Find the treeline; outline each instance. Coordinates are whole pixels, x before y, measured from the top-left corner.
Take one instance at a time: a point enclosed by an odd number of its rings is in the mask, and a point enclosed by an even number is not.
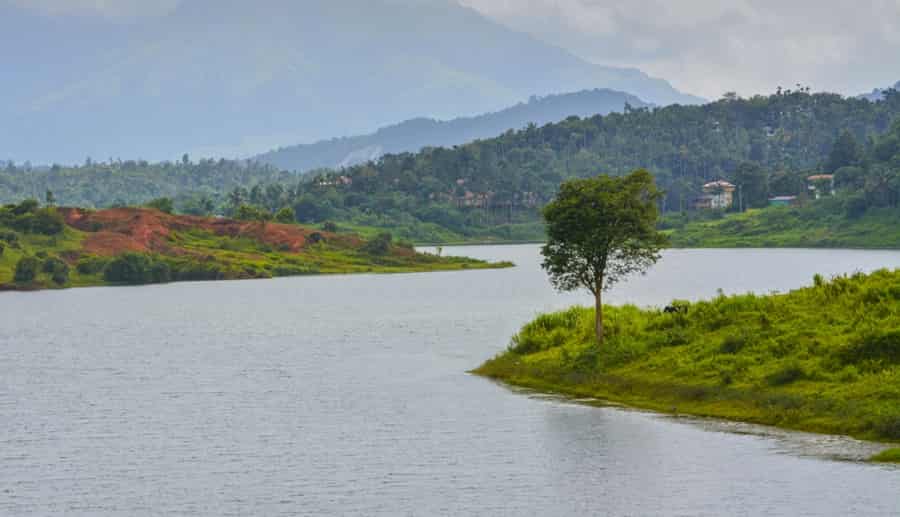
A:
[[[203,159],[193,162],[186,154],[180,161],[155,163],[139,160],[111,160],[99,162],[88,159],[82,165],[72,166],[34,167],[27,163],[17,164],[10,161],[0,166],[0,203],[17,202],[27,198],[43,199],[46,192],[51,191],[60,205],[96,208],[142,204],[155,198],[170,198],[175,200],[179,211],[198,214],[214,212],[223,202],[223,193],[235,188],[257,184],[287,183],[295,181],[296,176],[267,165],[244,161]]]
[[[445,229],[462,236],[493,235],[505,238],[526,238],[540,233],[539,209],[554,196],[561,181],[600,173],[623,174],[639,168],[651,170],[665,195],[661,207],[664,212],[687,211],[707,181],[722,178],[741,185],[746,206],[764,206],[770,195],[792,195],[805,192],[809,174],[838,172],[838,184],[863,197],[863,204],[896,204],[890,145],[879,138],[900,115],[900,92],[888,89],[878,103],[800,88],[745,99],[730,94],[708,105],[647,108],[626,107],[625,112],[586,118],[571,117],[558,123],[534,126],[452,148],[427,148],[417,153],[388,154],[377,161],[336,171],[323,171],[300,178],[268,167],[242,162],[205,160],[195,164],[186,159],[176,163],[117,162],[29,172],[15,165],[0,174],[0,199],[21,198],[52,189],[60,203],[89,206],[141,203],[160,196],[173,198],[176,212],[233,215],[246,205],[271,214],[292,212],[297,221],[310,223],[333,220],[392,229],[397,235],[425,240]],[[834,149],[853,148],[850,159],[834,159]]]
[[[297,186],[294,196],[278,199],[280,206],[291,206],[300,222],[337,219],[375,225],[435,224],[464,234],[481,228],[533,223],[538,220],[538,209],[553,197],[559,184],[568,178],[589,176],[602,172],[618,175],[640,168],[650,169],[666,194],[661,207],[666,212],[689,210],[707,181],[723,178],[741,185],[746,207],[765,206],[770,195],[799,195],[807,191],[807,175],[839,172],[839,185],[865,192],[868,201],[895,196],[885,189],[885,172],[898,169],[888,163],[873,168],[873,160],[889,156],[890,138],[880,138],[900,115],[900,93],[889,89],[879,103],[827,93],[813,94],[803,88],[745,99],[732,95],[703,106],[673,106],[662,108],[626,108],[625,113],[583,118],[572,117],[559,123],[535,126],[453,148],[428,148],[421,152],[386,155],[377,162],[320,174]],[[254,203],[253,191],[234,189],[230,200]],[[273,197],[256,195],[273,209]]]
[[[379,161],[321,177],[318,182],[340,192],[345,205],[358,205],[356,195],[402,194],[419,203],[449,197],[450,202],[465,191],[480,194],[490,193],[490,205],[525,205],[535,195],[539,203],[547,202],[561,181],[573,177],[584,177],[603,172],[618,175],[643,167],[653,172],[660,187],[666,191],[669,210],[684,209],[709,180],[734,177],[743,163],[752,163],[775,175],[783,172],[816,170],[827,165],[825,161],[840,135],[846,131],[864,145],[869,145],[876,136],[886,132],[900,113],[900,92],[888,90],[883,101],[877,103],[825,93],[811,94],[804,89],[744,99],[728,95],[720,101],[701,106],[674,106],[652,109],[627,109],[625,113],[581,119],[573,117],[559,123],[509,132],[499,137],[449,149],[435,148],[416,154],[387,155]],[[318,195],[322,205],[329,202]],[[363,208],[377,208],[370,203]]]
[[[305,171],[321,168],[337,168],[343,165],[355,165],[388,153],[415,152],[427,146],[439,146],[448,147],[498,135],[510,129],[519,129],[531,122],[541,124],[556,122],[570,115],[588,116],[622,110],[626,103],[640,107],[648,105],[640,99],[627,93],[604,89],[595,89],[572,93],[542,97],[533,97],[528,101],[497,112],[445,121],[421,118],[409,120],[379,130],[373,134],[333,139],[319,142],[282,148],[257,156],[255,160],[288,170]]]

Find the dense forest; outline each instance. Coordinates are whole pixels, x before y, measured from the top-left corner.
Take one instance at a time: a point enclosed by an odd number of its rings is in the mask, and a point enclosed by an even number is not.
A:
[[[525,238],[538,232],[538,209],[551,198],[562,180],[601,173],[622,174],[638,168],[650,169],[666,194],[662,208],[664,212],[686,212],[707,181],[723,178],[743,186],[744,207],[765,207],[770,195],[805,195],[807,187],[806,177],[815,172],[838,173],[838,185],[854,190],[857,205],[885,203],[898,196],[890,179],[900,168],[890,162],[890,137],[880,138],[900,115],[900,93],[889,89],[878,103],[826,93],[813,94],[803,88],[745,99],[730,94],[708,105],[655,108],[626,108],[625,112],[587,118],[570,117],[562,122],[507,132],[498,137],[451,148],[427,148],[421,152],[386,155],[378,161],[319,175],[298,186],[297,196],[286,201],[302,222],[337,219],[377,226],[394,226],[414,235],[421,226],[436,225],[470,237],[486,232],[505,238]],[[231,198],[242,198],[242,191],[235,190]]]
[[[0,201],[10,201],[51,191],[60,204],[95,206],[138,203],[164,196],[175,198],[175,208],[181,212],[232,214],[247,203],[271,214],[288,207],[299,222],[314,223],[328,220],[395,229],[398,236],[420,240],[491,237],[524,240],[540,236],[539,208],[553,196],[562,180],[601,173],[622,174],[637,168],[649,168],[666,194],[662,208],[666,213],[687,211],[707,181],[723,178],[743,186],[746,207],[766,206],[769,195],[802,195],[807,190],[806,177],[812,172],[838,172],[837,183],[860,211],[871,205],[896,205],[900,189],[895,144],[899,137],[896,131],[882,138],[900,114],[900,93],[889,89],[878,102],[797,88],[745,99],[730,94],[708,105],[653,108],[626,107],[625,112],[587,118],[571,117],[558,123],[536,126],[451,148],[427,148],[418,153],[387,154],[375,162],[299,177],[267,167],[244,162],[212,161],[148,164],[143,162],[87,163],[82,166],[29,171],[21,166],[10,166],[0,174]]]
[[[543,124],[560,121],[570,115],[589,116],[623,110],[624,106],[643,107],[648,104],[633,95],[608,89],[596,89],[542,97],[531,97],[527,103],[521,103],[503,110],[472,117],[461,117],[446,121],[423,118],[418,118],[380,129],[373,134],[332,139],[318,142],[281,148],[255,157],[254,161],[270,164],[280,169],[302,172],[322,168],[336,168],[355,165],[380,158],[384,154],[418,151],[425,147],[462,145],[480,138],[494,137],[510,129],[521,129],[530,123]]]
[[[29,164],[16,164],[9,162],[0,167],[0,203],[13,203],[27,198],[44,199],[48,191],[52,193],[56,202],[61,205],[100,208],[141,204],[153,199],[174,198],[181,212],[203,215],[215,212],[222,192],[238,187],[262,183],[271,184],[290,183],[296,176],[269,166],[250,162],[206,159],[193,162],[186,154],[180,161],[155,163],[139,160],[112,160],[98,162],[88,158],[83,165],[71,166],[33,167]]]

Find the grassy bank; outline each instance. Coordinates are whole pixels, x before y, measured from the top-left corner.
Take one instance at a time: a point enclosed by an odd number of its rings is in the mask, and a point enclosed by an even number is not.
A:
[[[874,462],[885,463],[896,463],[900,464],[900,448],[894,448],[882,452],[872,457],[870,461]]]
[[[512,340],[508,351],[485,363],[476,373],[517,385],[578,396],[591,396],[655,410],[724,418],[818,432],[844,434],[869,439],[900,441],[900,272],[881,271],[868,275],[836,278],[829,282],[817,277],[813,286],[782,295],[741,295],[688,304],[679,302],[686,312],[672,314],[629,306],[608,308],[608,341],[599,349],[592,341],[593,309],[578,308],[542,316],[525,326]]]
[[[900,211],[887,208],[873,208],[856,217],[848,217],[840,199],[823,199],[803,207],[783,207],[752,210],[739,214],[693,214],[693,219],[677,215],[665,217],[663,225],[669,235],[672,246],[683,248],[734,248],[749,247],[760,248],[779,247],[900,249]],[[705,215],[705,220],[696,218]]]
[[[73,209],[21,209],[17,215],[7,206],[0,218],[0,290],[28,290],[124,284],[163,283],[173,281],[222,280],[321,274],[357,273],[404,273],[506,267],[508,263],[494,264],[462,257],[440,257],[416,252],[410,245],[384,234],[367,239],[353,234],[338,234],[299,225],[170,215],[155,210],[134,208],[93,211]],[[35,217],[49,222],[43,226],[32,224]]]

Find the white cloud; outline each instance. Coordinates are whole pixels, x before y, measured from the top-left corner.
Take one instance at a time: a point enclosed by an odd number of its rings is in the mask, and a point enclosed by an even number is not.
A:
[[[590,61],[603,64],[638,67],[649,73],[667,79],[682,90],[714,98],[728,90],[746,94],[771,92],[778,86],[791,87],[798,82],[817,89],[852,94],[895,83],[900,77],[900,0],[729,0],[457,0],[505,24],[565,48]],[[167,13],[183,0],[0,0],[50,14],[91,14],[119,20]],[[296,0],[330,2],[339,0]]]
[[[682,89],[709,97],[733,90],[743,94],[772,92],[779,85],[790,87],[797,83],[848,94],[892,84],[900,78],[900,0],[865,0],[858,2],[811,0],[679,0],[459,0],[465,4],[503,23],[568,49],[595,63],[636,66],[654,75],[666,78]]]

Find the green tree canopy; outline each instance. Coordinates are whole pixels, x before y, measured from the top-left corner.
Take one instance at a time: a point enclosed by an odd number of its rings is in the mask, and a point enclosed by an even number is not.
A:
[[[622,177],[598,176],[594,178],[571,180],[562,184],[558,196],[546,206],[543,212],[547,227],[548,242],[542,249],[543,267],[549,274],[552,284],[559,290],[568,291],[585,288],[595,296],[596,312],[596,336],[599,345],[603,342],[603,326],[602,293],[631,274],[644,272],[658,260],[660,250],[668,243],[665,235],[657,231],[658,203],[663,195],[656,188],[653,176],[645,170],[638,170]]]
[[[850,131],[844,130],[836,141],[830,153],[825,167],[827,171],[833,173],[844,167],[855,166],[860,164],[863,157],[863,150],[854,136]]]
[[[275,215],[275,221],[284,224],[291,224],[296,222],[295,215],[293,209],[288,207],[284,207],[278,211]]]
[[[40,266],[40,261],[34,257],[23,257],[17,263],[14,274],[14,281],[18,283],[30,283],[36,279]]]
[[[752,207],[763,207],[768,204],[769,192],[768,174],[760,165],[754,162],[744,162],[737,166],[734,177],[735,181],[741,192],[735,194],[743,197],[743,208]],[[736,198],[735,203],[740,204]]]
[[[165,213],[170,214],[174,212],[174,204],[171,198],[163,197],[154,199],[146,203],[146,207],[155,209]]]

